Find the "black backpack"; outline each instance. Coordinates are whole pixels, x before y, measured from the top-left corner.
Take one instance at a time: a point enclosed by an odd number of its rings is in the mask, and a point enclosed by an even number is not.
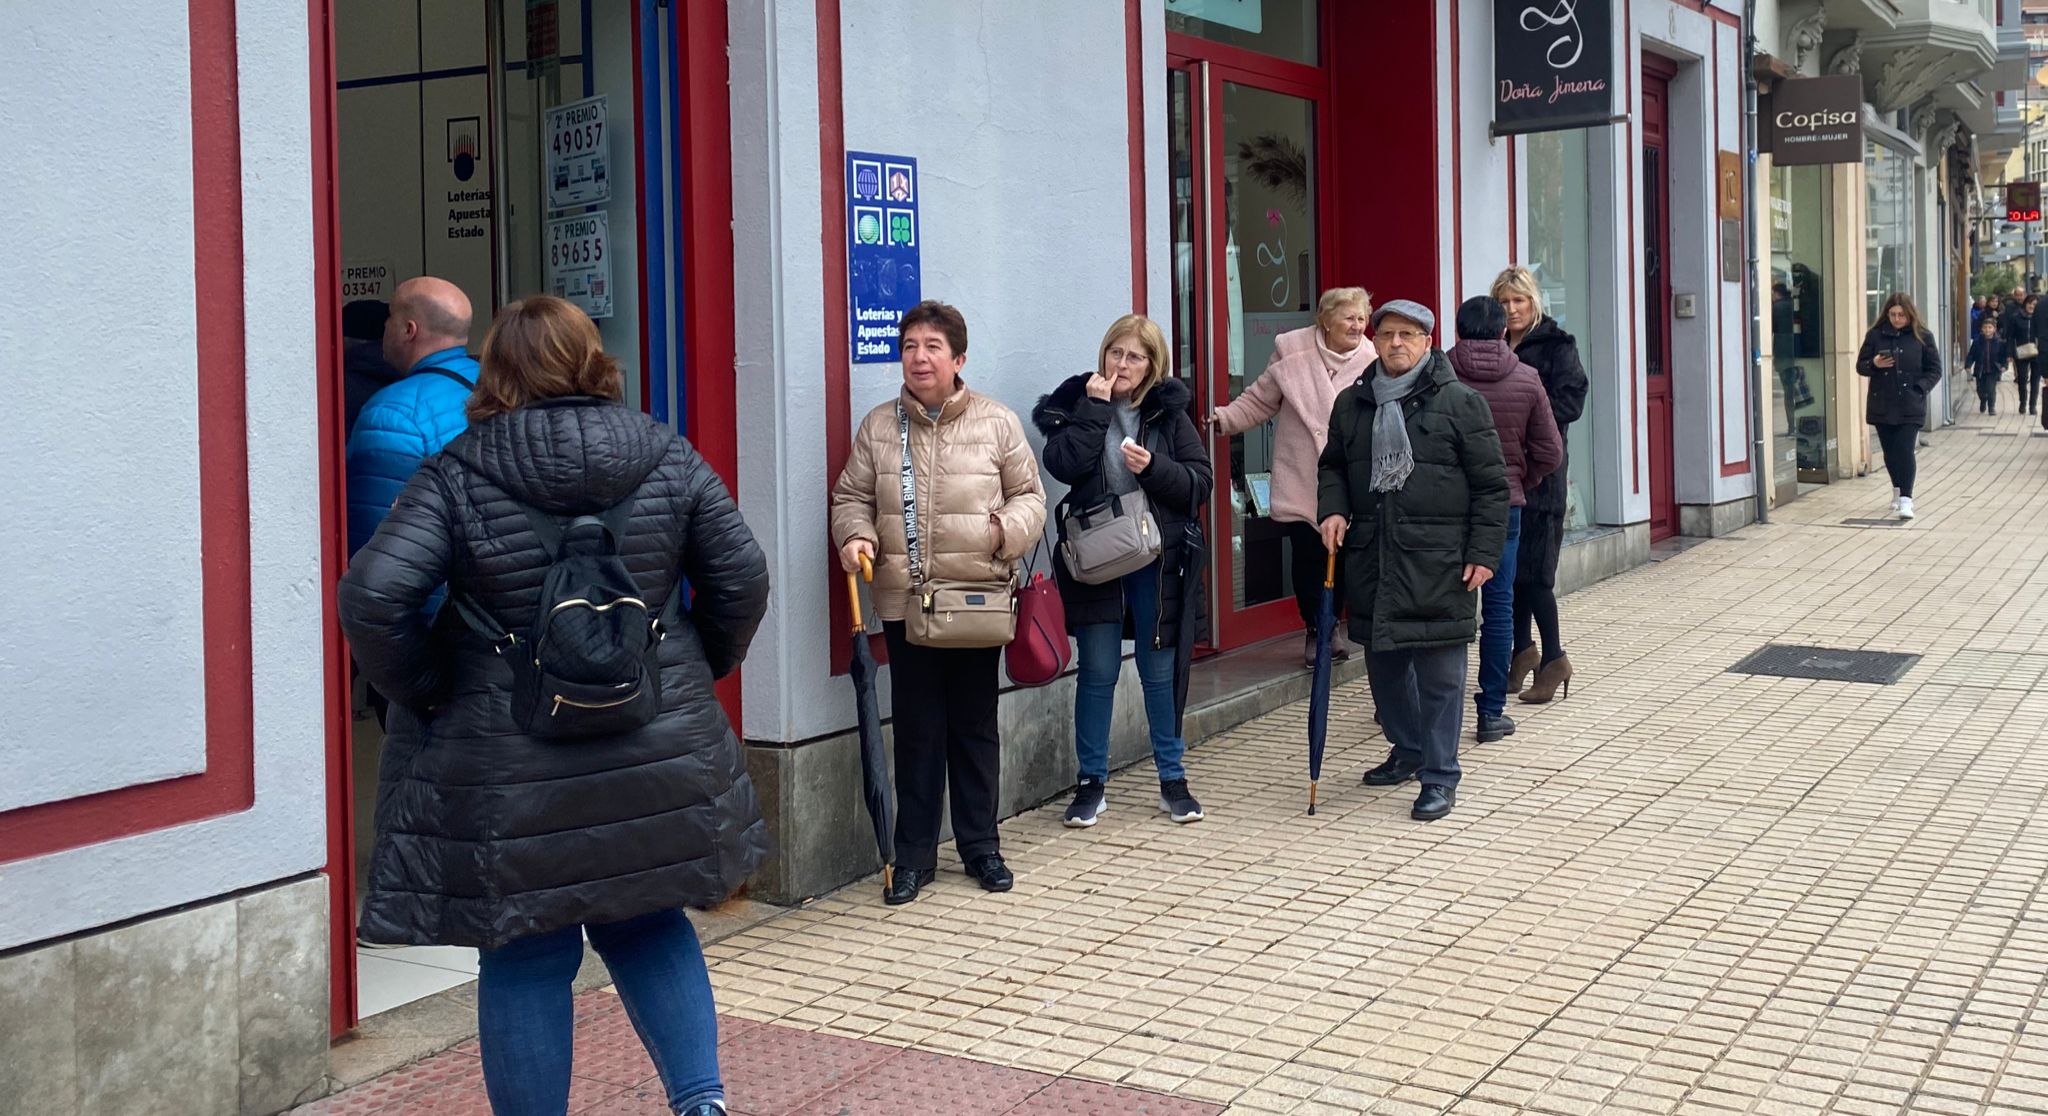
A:
[[[681,578],[657,613],[642,597],[619,553],[633,501],[629,499],[600,514],[563,519],[527,505],[518,505],[551,557],[531,624],[519,631],[494,625],[475,602],[453,596],[454,607],[472,630],[489,641],[513,669],[512,717],[521,730],[540,738],[575,739],[626,733],[650,723],[660,710],[661,694],[658,650],[667,630],[677,624],[683,588]]]

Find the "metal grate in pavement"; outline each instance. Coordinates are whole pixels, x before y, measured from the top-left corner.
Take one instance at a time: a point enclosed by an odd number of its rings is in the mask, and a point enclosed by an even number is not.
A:
[[[2014,437],[2018,436],[2018,432],[2008,431],[1984,431],[1979,434],[1980,437]]]
[[[1843,525],[1855,527],[1904,527],[1905,521],[1893,518],[1848,518],[1841,521]]]
[[[1921,659],[1921,655],[1838,649],[1799,645],[1768,644],[1728,669],[1728,673],[1743,673],[1763,676],[1888,685],[1897,682]]]

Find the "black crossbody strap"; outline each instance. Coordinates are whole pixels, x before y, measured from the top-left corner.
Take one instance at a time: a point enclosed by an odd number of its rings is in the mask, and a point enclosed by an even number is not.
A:
[[[421,372],[441,375],[463,386],[465,390],[474,391],[475,387],[473,382],[448,368],[440,366],[435,366],[418,370]]]
[[[909,421],[907,412],[899,398],[896,404],[901,452],[900,490],[910,576],[913,586],[922,582],[921,572],[923,567],[919,537],[915,481],[909,435]]]

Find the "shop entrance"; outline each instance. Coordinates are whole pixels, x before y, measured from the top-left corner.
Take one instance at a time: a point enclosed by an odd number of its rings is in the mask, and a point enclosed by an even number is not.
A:
[[[345,350],[335,366],[347,380],[336,438],[344,442],[357,407],[379,387],[405,374],[381,361],[379,309],[406,278],[433,274],[461,287],[473,307],[469,347],[474,355],[496,310],[513,299],[544,292],[575,301],[597,322],[607,350],[624,367],[627,402],[680,427],[693,418],[711,425],[698,447],[730,479],[730,414],[716,405],[730,396],[730,360],[724,382],[705,376],[706,413],[685,412],[683,326],[696,312],[682,288],[693,277],[680,245],[707,208],[729,222],[729,185],[701,197],[696,184],[711,177],[688,163],[676,117],[698,80],[713,89],[704,109],[717,123],[700,137],[715,148],[726,143],[723,9],[676,16],[667,4],[484,0],[389,0],[333,6],[335,167],[332,204],[338,227],[338,286]],[[366,1016],[474,979],[475,951],[445,947],[359,948],[352,934],[360,882],[367,869],[384,735],[364,685],[355,679],[329,716],[345,719],[346,731],[331,733],[329,814],[334,923],[332,1022],[337,1034]],[[691,255],[730,275],[730,237]],[[685,32],[702,23],[705,70],[694,74]],[[335,509],[345,508],[345,474],[329,480]],[[328,529],[346,535],[337,513]]]
[[[1669,265],[1670,253],[1668,130],[1670,81],[1678,74],[1676,65],[1654,55],[1643,55],[1642,126],[1643,251],[1645,286],[1646,423],[1647,427],[1650,537],[1654,543],[1678,532],[1678,509],[1675,489],[1671,359],[1672,315],[1672,284]]]

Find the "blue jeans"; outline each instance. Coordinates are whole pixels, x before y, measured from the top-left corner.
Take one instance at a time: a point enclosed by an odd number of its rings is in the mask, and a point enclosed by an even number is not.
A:
[[[571,926],[481,951],[477,995],[482,1065],[489,1100],[496,1116],[561,1116],[567,1111],[571,1077],[574,1018],[571,983],[581,965],[584,927]],[[658,1070],[673,1111],[680,1113],[707,1101],[723,1101],[724,1093],[717,1060],[717,1023],[708,974],[696,933],[683,912],[670,909],[618,923],[588,925],[589,938],[609,969],[630,1019]]]
[[[1158,775],[1161,782],[1184,778],[1185,741],[1175,732],[1175,648],[1153,649],[1151,637],[1158,620],[1160,566],[1156,563],[1126,576],[1120,581],[1125,607],[1135,634],[1135,655]],[[1080,779],[1108,780],[1109,732],[1113,714],[1115,688],[1122,668],[1122,623],[1080,625],[1076,631],[1078,662],[1074,719],[1076,747]]]
[[[1479,692],[1476,697],[1477,711],[1482,716],[1500,716],[1505,708],[1508,676],[1513,652],[1513,598],[1519,548],[1521,509],[1510,507],[1508,516],[1506,543],[1499,568],[1482,589],[1482,617],[1479,645]]]

